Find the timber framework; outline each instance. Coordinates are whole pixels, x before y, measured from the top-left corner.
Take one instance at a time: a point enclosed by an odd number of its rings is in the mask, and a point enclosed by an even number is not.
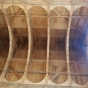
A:
[[[88,28],[88,0],[0,0],[0,88],[88,88],[88,57]]]

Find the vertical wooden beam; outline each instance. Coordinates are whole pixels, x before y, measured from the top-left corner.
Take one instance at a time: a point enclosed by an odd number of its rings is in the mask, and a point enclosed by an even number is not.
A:
[[[48,13],[47,24],[48,24],[47,27],[47,56],[46,69],[46,80],[45,84],[48,84],[49,76],[48,74],[49,70],[49,57],[50,45],[50,5],[48,5],[47,8],[47,15]]]
[[[70,70],[70,66],[69,57],[69,44],[70,32],[71,25],[72,17],[73,10],[73,6],[72,4],[70,11],[69,17],[68,26],[66,38],[66,56],[67,64],[67,68],[68,76],[69,86],[73,86],[71,84],[71,77],[70,72],[71,74]]]
[[[2,73],[0,79],[0,81],[4,78],[7,70],[9,66],[10,61],[12,57],[15,43],[13,35],[13,29],[10,22],[8,15],[8,12],[7,14],[5,7],[4,9],[2,4],[2,10],[4,14],[7,25],[9,33],[10,42],[9,43],[9,51],[7,60]]]
[[[25,76],[26,76],[28,69],[27,69],[29,65],[31,55],[32,45],[33,45],[32,38],[32,34],[31,30],[32,32],[30,24],[30,19],[29,12],[26,5],[25,4],[24,9],[26,14],[26,18],[28,30],[28,52],[26,64],[25,69]]]

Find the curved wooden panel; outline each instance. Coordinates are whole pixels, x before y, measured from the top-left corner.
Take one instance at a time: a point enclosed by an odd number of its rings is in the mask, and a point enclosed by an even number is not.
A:
[[[3,69],[8,56],[9,50],[9,33],[7,25],[5,19],[4,15],[0,9],[0,74],[1,74]]]
[[[53,9],[50,14],[51,18],[50,19],[50,51],[49,56],[50,54],[49,63],[49,74],[50,72],[49,76],[50,80],[55,83],[58,84],[64,83],[67,79],[67,77],[68,79],[67,74],[62,75],[64,74],[62,73],[67,73],[67,69],[66,56],[65,48],[66,34],[68,26],[68,19],[69,13],[67,9],[63,7],[57,7]],[[63,16],[67,16],[65,17],[63,17]],[[61,16],[62,16],[61,18],[60,16]]]
[[[41,7],[37,6],[33,7],[29,10],[29,11],[31,26],[33,41],[33,46],[32,46],[33,48],[31,54],[30,63],[29,63],[27,76],[28,80],[34,83],[40,82],[41,81],[45,78],[46,72],[46,65],[47,49],[47,14],[45,10]]]
[[[86,47],[87,43],[87,37],[86,35],[88,35],[87,33],[88,33],[87,31],[88,29],[87,30],[88,25],[88,21],[87,23],[88,18],[86,18],[88,15],[88,8],[86,7],[82,7],[74,11],[72,18],[70,33],[70,37],[69,44],[70,45],[69,48],[70,49],[69,52],[70,57],[69,55],[70,63],[70,68],[72,76],[72,80],[76,83],[80,85],[83,85],[87,83],[88,81],[88,77],[87,75],[88,71],[87,61],[88,63],[87,58],[86,55],[87,57],[87,51],[86,53],[87,45]]]
[[[28,31],[27,26],[25,13],[24,12],[20,7],[16,6],[11,6],[7,8],[7,12],[9,15],[9,17],[11,21],[11,25],[13,29],[13,32],[15,44],[13,48],[14,48],[13,56],[10,62],[8,70],[5,78],[7,78],[5,79],[11,82],[17,81],[18,80],[23,76],[25,68],[27,56],[28,50]]]

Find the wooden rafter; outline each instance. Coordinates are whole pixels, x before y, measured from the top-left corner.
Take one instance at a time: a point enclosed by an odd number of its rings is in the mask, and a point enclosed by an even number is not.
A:
[[[20,8],[15,15],[11,18],[11,22],[12,22],[17,18],[15,17],[23,12],[24,11]]]
[[[53,9],[53,10],[58,16],[62,16],[61,15],[59,12],[58,13],[56,9]],[[62,19],[67,23],[69,22],[64,18],[60,18]]]
[[[16,72],[18,71],[15,72],[15,67],[11,65],[10,66],[9,65],[10,69],[17,78],[18,79],[22,78],[21,77],[20,73]]]

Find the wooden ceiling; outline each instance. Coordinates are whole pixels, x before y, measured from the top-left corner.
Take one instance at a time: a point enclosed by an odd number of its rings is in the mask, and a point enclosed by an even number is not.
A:
[[[50,14],[50,27],[51,31],[50,40],[52,45],[53,41],[56,41],[60,43],[60,42],[65,44],[66,34],[68,26],[69,12],[66,8],[62,7],[57,7],[53,9]],[[44,8],[37,6],[35,6],[33,7],[29,10],[30,21],[33,35],[34,40],[33,38],[33,40],[38,42],[42,41],[43,43],[43,40],[46,44],[47,40],[47,13],[44,9]],[[79,43],[84,40],[86,36],[85,37],[85,33],[87,26],[87,22],[88,8],[86,7],[82,7],[74,11],[72,18],[71,27],[70,37],[70,41],[71,43],[75,42],[74,43],[79,41]],[[14,35],[21,36],[25,39],[25,36],[29,35],[28,34],[27,24],[26,19],[25,12],[20,8],[16,6],[11,6],[7,8],[7,13],[8,13],[11,24],[14,30]],[[3,14],[1,10],[0,13],[0,19],[1,17],[0,24],[3,26],[1,27],[0,28],[1,28],[1,32],[0,33],[4,35],[8,35],[7,25]],[[82,35],[81,37],[79,36]],[[54,38],[55,36],[55,40]],[[40,37],[42,38],[39,38]],[[22,41],[22,38],[21,39]]]
[[[79,73],[75,75],[79,75],[83,73],[83,72],[87,73],[87,65],[85,64],[80,64],[83,63],[81,62],[86,63],[86,59],[84,47],[86,47],[88,42],[87,39],[87,30],[88,24],[87,20],[88,16],[88,8],[86,7],[82,7],[78,9],[75,10],[72,16],[72,18],[71,25],[67,25],[69,24],[70,14],[67,8],[60,6],[58,6],[51,10],[50,14],[42,7],[38,6],[34,6],[29,9],[28,12],[28,16],[26,15],[24,10],[16,5],[9,6],[11,7],[6,8],[6,13],[8,14],[9,22],[10,22],[15,43],[13,48],[13,52],[9,65],[7,69],[8,71],[5,76],[5,79],[9,81],[10,82],[14,82],[20,79],[24,74],[25,68],[26,70],[25,75],[30,82],[36,83],[40,82],[45,79],[47,73],[48,77],[49,75],[48,79],[52,82],[50,83],[60,84],[66,82],[68,78],[68,69],[70,70],[70,74],[72,77],[72,80],[76,83],[82,85],[86,84],[88,81],[88,77],[82,77],[77,76],[77,78],[72,75],[71,74]],[[10,36],[8,28],[9,28],[5,20],[5,17],[1,10],[0,11],[0,57],[3,58],[7,58],[9,50]],[[69,64],[67,61],[66,41],[67,37],[67,32],[69,27],[70,27],[69,44]],[[39,0],[39,2],[42,1],[48,4],[53,2],[54,0],[50,0],[52,1],[48,3],[48,0]],[[3,69],[6,59],[5,59],[0,69],[3,70]],[[34,1],[35,0],[31,1],[26,1],[33,3]],[[81,66],[83,69],[78,70]],[[70,68],[68,68],[68,64],[70,65]],[[82,80],[82,81],[78,81],[78,79]],[[26,23],[29,21],[29,24]],[[29,29],[29,25],[30,27],[30,32]],[[57,74],[57,73],[61,73],[62,74]],[[79,63],[78,65],[77,67],[77,63]],[[85,83],[83,80],[85,79]],[[59,0],[55,0],[56,1],[56,2]],[[67,0],[64,0],[64,1],[68,1]],[[5,50],[6,52],[2,51]],[[17,1],[20,2],[20,0]],[[68,0],[69,1],[71,1],[72,0]],[[30,38],[31,35],[31,40]],[[29,48],[29,53],[28,51]],[[29,57],[26,56],[28,55]]]

